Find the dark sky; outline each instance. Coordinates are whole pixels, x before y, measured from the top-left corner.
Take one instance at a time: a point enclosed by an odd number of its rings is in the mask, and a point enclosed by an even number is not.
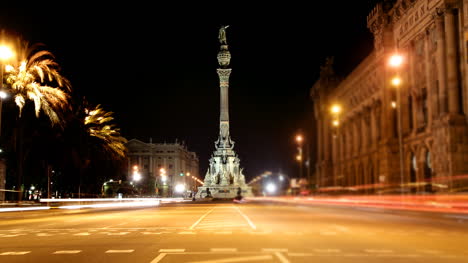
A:
[[[294,160],[296,150],[293,139],[296,132],[302,129],[310,139],[314,137],[312,103],[308,95],[310,88],[317,79],[320,67],[327,56],[335,56],[336,71],[342,75],[347,73],[361,61],[372,49],[372,37],[366,26],[366,17],[377,1],[308,1],[302,4],[294,4],[290,1],[276,4],[272,1],[261,4],[238,4],[233,0],[209,5],[176,3],[169,6],[156,3],[143,4],[136,1],[106,6],[85,4],[74,5],[69,3],[63,6],[19,4],[15,6],[2,6],[0,13],[0,28],[17,34],[32,43],[44,43],[56,57],[62,68],[64,76],[71,80],[74,90],[95,104],[102,104],[105,110],[114,112],[117,124],[127,139],[137,138],[144,141],[163,142],[185,141],[190,151],[195,151],[200,157],[200,172],[204,174],[218,134],[219,120],[219,90],[216,55],[219,49],[218,30],[221,25],[229,25],[227,37],[231,55],[230,108],[231,134],[248,180],[266,170],[276,172],[280,170],[289,175],[297,174],[297,164]]]

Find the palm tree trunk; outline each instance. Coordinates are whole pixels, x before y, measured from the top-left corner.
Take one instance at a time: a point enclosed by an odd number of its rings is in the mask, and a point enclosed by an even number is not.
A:
[[[17,152],[17,174],[18,196],[18,205],[20,205],[22,201],[24,192],[23,181],[23,172],[24,160],[23,139],[24,131],[23,122],[23,118],[19,117],[18,121],[16,146]]]

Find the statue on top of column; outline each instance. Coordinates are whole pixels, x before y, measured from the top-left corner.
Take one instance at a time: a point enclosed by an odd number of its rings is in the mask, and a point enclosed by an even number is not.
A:
[[[221,26],[220,30],[219,28],[219,33],[218,37],[221,44],[223,45],[227,45],[226,33],[226,29],[230,26],[228,25],[226,26]]]

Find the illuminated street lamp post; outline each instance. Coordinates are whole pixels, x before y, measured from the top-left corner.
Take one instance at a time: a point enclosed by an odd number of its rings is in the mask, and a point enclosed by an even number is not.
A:
[[[332,129],[333,134],[332,135],[333,139],[334,139],[338,138],[339,134],[340,119],[340,115],[342,111],[342,109],[341,105],[335,103],[331,105],[330,109],[330,113],[332,117],[332,122],[331,122],[333,130]],[[340,146],[339,141],[340,140],[332,141],[332,145],[335,145],[337,152],[339,152],[338,150]],[[342,185],[343,183],[343,179],[337,179],[335,180],[334,180],[336,185],[334,186]]]
[[[14,56],[12,55],[14,55],[12,51],[9,47],[4,45],[0,45],[0,94],[0,129],[1,127],[1,119],[2,105],[3,99],[7,98],[7,94],[3,89],[3,75],[5,66],[4,62],[8,60]],[[1,133],[1,128],[0,130],[0,135]]]
[[[341,105],[337,104],[333,104],[330,109],[330,111],[332,115],[333,119],[332,120],[332,125],[338,129],[338,128],[340,124],[340,115],[342,111],[342,109]]]
[[[299,135],[296,135],[295,139],[298,145],[298,154],[296,157],[297,162],[298,160],[299,166],[299,177],[302,178],[303,176],[302,168],[303,164],[303,141],[304,139],[302,135],[301,134],[297,134]]]
[[[3,100],[7,97],[7,93],[3,90],[3,74],[5,66],[4,62],[8,60],[14,56],[12,55],[14,55],[12,51],[9,47],[4,45],[0,45],[0,136],[1,134],[1,126],[2,108]],[[5,162],[2,157],[1,159],[0,157],[0,169],[2,174],[0,174],[0,189],[5,188],[4,181],[5,183],[6,167]],[[4,191],[0,192],[0,201],[4,200]],[[0,153],[2,151],[1,147],[0,149]]]
[[[392,102],[392,108],[396,108],[397,112],[397,123],[399,150],[400,175],[401,183],[401,194],[403,194],[404,180],[404,163],[403,158],[404,160],[403,151],[402,133],[401,116],[401,90],[400,86],[402,81],[398,74],[398,70],[403,62],[403,57],[398,54],[390,56],[389,63],[390,66],[396,69],[396,76],[392,78],[391,83],[396,89],[396,103]]]

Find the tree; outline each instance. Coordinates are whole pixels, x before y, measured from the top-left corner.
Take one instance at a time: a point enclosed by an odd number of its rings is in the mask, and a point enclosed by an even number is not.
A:
[[[5,66],[6,91],[11,94],[19,111],[16,127],[15,138],[16,136],[17,170],[18,187],[21,191],[24,164],[25,158],[23,140],[24,125],[22,115],[24,107],[30,102],[34,105],[34,111],[37,118],[39,118],[41,112],[49,119],[52,125],[63,125],[63,120],[62,115],[69,105],[69,92],[71,88],[70,82],[60,74],[60,68],[53,55],[50,51],[46,50],[44,45],[38,44],[30,46],[28,43],[18,39],[16,47],[16,60]],[[18,195],[18,201],[22,201],[22,192],[20,191]]]

